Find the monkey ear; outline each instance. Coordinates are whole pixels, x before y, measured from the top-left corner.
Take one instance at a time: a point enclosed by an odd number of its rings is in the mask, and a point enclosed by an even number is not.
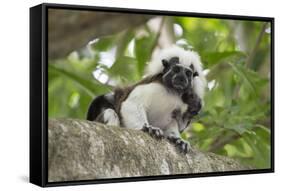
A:
[[[179,64],[179,57],[172,57],[169,61],[170,64],[172,65]]]
[[[194,65],[192,64],[191,63],[190,67],[194,73]]]
[[[162,59],[162,66],[163,64],[164,68],[167,68],[169,66],[169,62],[165,59]]]
[[[193,72],[193,77],[199,76],[198,72],[195,71],[193,63],[192,65],[191,63],[190,67],[194,73]]]

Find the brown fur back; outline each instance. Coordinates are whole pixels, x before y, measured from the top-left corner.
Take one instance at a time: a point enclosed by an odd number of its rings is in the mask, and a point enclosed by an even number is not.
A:
[[[148,84],[153,82],[162,83],[162,73],[159,74],[151,76],[149,76],[143,79],[135,84],[134,84],[130,86],[118,88],[117,87],[114,91],[115,98],[114,96],[116,102],[115,103],[115,107],[116,111],[120,117],[120,111],[122,102],[126,100],[129,95],[134,89],[136,87],[143,84]],[[121,120],[122,122],[122,119]]]

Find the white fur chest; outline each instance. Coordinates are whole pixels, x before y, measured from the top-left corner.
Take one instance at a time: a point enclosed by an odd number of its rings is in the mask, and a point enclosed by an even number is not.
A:
[[[187,105],[183,103],[180,97],[174,94],[168,92],[161,84],[157,83],[151,83],[149,84],[141,85],[135,88],[130,94],[127,99],[128,102],[133,101],[131,102],[136,103],[142,107],[143,107],[146,112],[147,119],[150,125],[164,129],[173,121],[172,116],[171,118],[172,113],[175,109],[179,109],[183,113],[187,109]]]

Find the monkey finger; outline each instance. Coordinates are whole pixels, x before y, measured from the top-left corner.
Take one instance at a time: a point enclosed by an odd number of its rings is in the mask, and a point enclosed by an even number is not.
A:
[[[178,145],[181,145],[182,141],[181,139],[178,139],[174,142]]]
[[[179,148],[180,152],[184,153],[185,154],[189,152],[191,148],[190,145],[191,144],[187,141],[185,141],[183,140],[179,139],[175,142],[177,147]]]
[[[162,138],[163,136],[163,131],[162,130],[158,128],[154,128],[153,131],[153,135],[157,138]]]
[[[148,132],[149,128],[148,124],[145,123],[142,128],[142,131],[147,132]]]
[[[190,143],[188,142],[183,143],[185,144],[185,146],[183,152],[185,154],[189,153],[191,149]]]

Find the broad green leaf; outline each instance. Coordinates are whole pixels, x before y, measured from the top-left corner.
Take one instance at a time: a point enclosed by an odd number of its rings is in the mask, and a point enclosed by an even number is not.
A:
[[[111,36],[106,36],[99,38],[98,37],[95,41],[94,39],[93,45],[92,43],[91,46],[92,50],[97,51],[106,51],[113,47],[115,44],[117,40],[117,36],[115,35],[109,35]]]
[[[255,72],[251,70],[246,68],[245,66],[238,64],[229,63],[229,64],[232,68],[235,73],[243,79],[244,83],[254,95],[257,95],[257,91],[260,87],[261,86],[265,85],[268,81],[267,79],[263,78],[262,78]]]
[[[205,128],[203,124],[199,123],[193,123],[192,126],[194,131],[199,132],[204,130]]]
[[[133,58],[124,56],[118,58],[110,69],[108,69],[109,75],[123,79],[128,82],[132,82],[135,81],[137,76],[135,75],[136,73],[137,60]]]
[[[235,140],[230,143],[225,145],[223,148],[223,150],[226,150],[228,156],[235,158],[241,159],[243,163],[245,159],[245,158],[249,158],[253,157],[254,154],[251,148],[248,144],[243,138],[239,138],[238,140]]]
[[[60,68],[56,66],[53,64],[49,64],[48,67],[48,72],[55,72],[72,80],[79,85],[84,88],[89,95],[94,96],[94,95],[106,92],[110,89],[104,85],[101,84],[95,80],[94,79],[90,80],[89,80],[84,77],[80,76],[77,74],[73,72],[67,71],[66,69]]]
[[[234,130],[236,132],[241,135],[246,132],[248,132],[251,128],[252,130],[253,126],[252,124],[247,122],[247,121],[243,122],[238,123],[240,122],[238,122],[234,124],[226,124],[224,127],[228,129]]]
[[[119,35],[117,42],[117,50],[116,57],[118,58],[124,56],[125,51],[128,46],[129,42],[134,38],[134,34],[132,30],[127,30],[123,32]]]
[[[254,153],[254,164],[260,168],[269,168],[270,166],[270,144],[269,140],[262,140],[258,134],[254,135],[245,134],[247,135],[243,136],[244,138],[251,147]]]

